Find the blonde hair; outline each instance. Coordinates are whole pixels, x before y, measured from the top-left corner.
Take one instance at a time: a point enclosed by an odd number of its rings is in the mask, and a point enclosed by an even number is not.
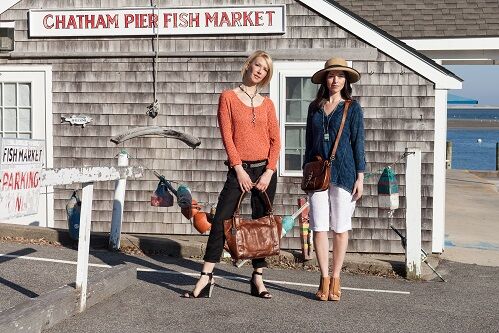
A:
[[[263,79],[257,86],[260,88],[265,86],[269,83],[272,78],[273,72],[273,63],[272,59],[270,55],[264,51],[260,50],[258,50],[254,52],[246,59],[241,69],[241,74],[243,78],[251,64],[256,58],[261,57],[266,61],[268,69],[267,74]]]

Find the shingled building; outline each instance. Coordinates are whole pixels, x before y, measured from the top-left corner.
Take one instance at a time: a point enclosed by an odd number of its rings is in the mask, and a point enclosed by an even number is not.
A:
[[[377,19],[376,13],[389,10],[382,1],[370,1],[360,6],[361,1],[283,0],[270,4],[262,0],[217,1],[213,0],[180,1],[164,0],[153,1],[129,0],[119,1],[107,0],[58,1],[54,0],[9,0],[0,5],[0,28],[2,39],[0,65],[2,136],[46,139],[47,167],[76,167],[88,165],[116,166],[116,156],[123,147],[130,154],[130,165],[141,165],[165,175],[171,181],[188,184],[195,199],[206,204],[205,210],[215,203],[226,175],[225,155],[216,121],[218,94],[237,85],[240,80],[239,65],[253,50],[262,49],[272,54],[275,64],[274,77],[266,91],[277,107],[283,147],[278,168],[278,186],[275,204],[276,213],[288,215],[297,210],[297,200],[304,196],[299,187],[303,156],[306,109],[317,88],[309,82],[311,74],[322,67],[326,59],[332,56],[344,56],[363,76],[352,92],[364,108],[368,172],[374,174],[366,178],[364,195],[355,212],[349,251],[396,253],[403,252],[398,236],[388,226],[405,229],[405,165],[403,159],[393,166],[401,189],[401,206],[390,219],[386,209],[379,208],[377,197],[377,171],[400,159],[406,148],[417,147],[422,150],[422,240],[426,248],[442,252],[444,236],[446,102],[448,90],[461,88],[461,80],[439,64],[398,39],[418,37],[405,31],[419,31],[419,17],[403,14],[404,7],[390,9],[393,15],[401,12],[401,24],[394,25],[395,19]],[[164,208],[150,207],[149,198],[158,181],[151,171],[142,179],[128,182],[124,211],[123,232],[145,233],[196,234],[192,224],[181,215],[179,207]],[[17,223],[63,228],[67,226],[64,206],[70,195],[70,188],[56,188],[43,194],[45,208],[38,216],[19,219]],[[130,140],[118,147],[109,141],[111,137],[134,127],[155,125],[198,136],[203,144],[193,151],[177,140],[150,137]],[[99,183],[95,187],[92,227],[93,231],[109,231],[114,184]],[[86,126],[78,127],[60,123],[61,116],[86,115],[94,120]],[[295,228],[282,242],[283,249],[301,248],[299,228]],[[146,115],[147,106],[154,101],[155,95],[159,103],[159,115],[154,119]],[[206,27],[196,21],[196,13],[205,13]],[[414,17],[414,30],[404,23]],[[438,22],[426,22],[439,30]],[[426,26],[421,36],[427,37]]]

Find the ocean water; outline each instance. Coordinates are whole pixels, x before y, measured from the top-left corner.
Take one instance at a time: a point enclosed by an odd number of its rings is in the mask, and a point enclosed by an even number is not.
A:
[[[448,120],[455,119],[490,121],[498,121],[498,127],[482,129],[478,128],[448,128],[447,136],[447,140],[452,142],[452,169],[459,169],[482,170],[495,170],[496,164],[496,143],[499,142],[499,109],[448,109]]]

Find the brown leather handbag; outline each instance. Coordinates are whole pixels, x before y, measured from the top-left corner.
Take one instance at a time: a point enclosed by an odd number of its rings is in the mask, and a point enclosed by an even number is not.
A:
[[[271,202],[265,190],[262,194],[264,198],[268,212],[266,216],[256,219],[245,219],[240,216],[240,205],[245,195],[244,191],[240,196],[238,204],[232,218],[224,220],[225,248],[234,260],[262,258],[279,254],[280,248],[280,242],[282,227],[282,217],[274,215]]]
[[[329,159],[325,160],[320,156],[315,156],[312,161],[305,164],[303,170],[303,176],[301,184],[301,189],[306,192],[313,192],[324,191],[328,189],[331,177],[331,164],[335,157],[340,138],[343,130],[351,100],[347,100],[344,107],[342,121],[336,137],[334,145]]]

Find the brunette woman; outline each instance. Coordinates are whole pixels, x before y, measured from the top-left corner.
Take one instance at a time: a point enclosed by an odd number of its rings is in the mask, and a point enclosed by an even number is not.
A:
[[[329,159],[342,119],[344,109],[346,104],[350,104],[347,110],[347,115],[343,131],[341,135],[335,157],[331,164],[331,179],[329,189],[325,191],[309,193],[310,215],[310,227],[313,232],[315,250],[321,273],[321,277],[319,289],[316,294],[316,298],[323,301],[330,300],[339,301],[341,296],[340,274],[348,244],[348,231],[352,229],[351,217],[355,208],[356,201],[362,196],[365,165],[364,138],[364,125],[362,108],[357,101],[351,101],[351,83],[357,82],[360,78],[359,72],[348,65],[344,59],[338,58],[332,58],[326,61],[324,68],[315,73],[312,77],[312,82],[320,85],[316,98],[309,106],[306,129],[306,146],[304,164],[312,161],[314,157],[319,155],[324,159]],[[332,272],[330,278],[329,269],[329,231],[332,231]]]

